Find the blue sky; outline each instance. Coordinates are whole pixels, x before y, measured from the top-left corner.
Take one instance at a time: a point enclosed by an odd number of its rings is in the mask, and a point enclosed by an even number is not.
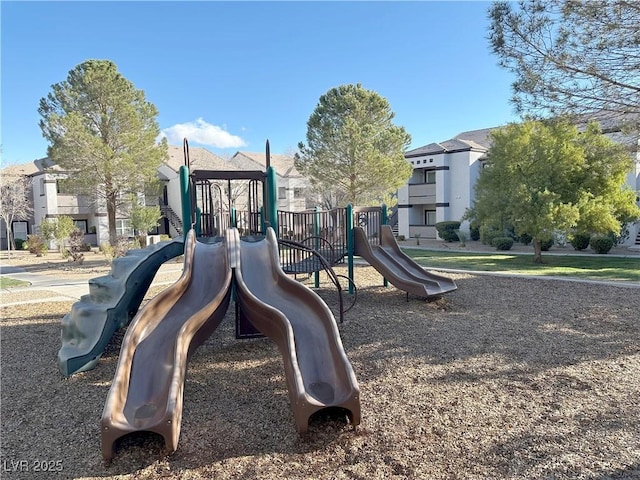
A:
[[[236,150],[262,151],[267,138],[274,153],[293,153],[299,141],[305,141],[306,123],[321,95],[340,84],[359,83],[385,97],[396,115],[394,121],[412,135],[411,148],[450,138],[463,131],[504,124],[517,119],[509,102],[512,74],[497,66],[497,57],[491,54],[486,38],[488,2],[434,2],[168,2],[1,2],[1,124],[2,164],[21,163],[45,156],[47,145],[40,132],[38,102],[51,91],[51,85],[65,80],[70,69],[88,59],[109,59],[159,109],[158,124],[171,143],[179,145],[186,134],[191,146],[203,146],[218,154],[233,154]]]

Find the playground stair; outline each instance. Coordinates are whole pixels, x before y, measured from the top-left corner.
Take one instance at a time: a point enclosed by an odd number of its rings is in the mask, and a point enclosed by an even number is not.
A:
[[[128,324],[135,314],[159,267],[166,261],[183,253],[184,244],[181,239],[168,242],[161,242],[142,249],[130,250],[125,257],[115,259],[109,275],[95,278],[89,281],[89,295],[83,295],[79,301],[73,304],[72,309],[62,320],[61,337],[62,345],[58,354],[58,366],[64,376],[94,368],[115,331]]]

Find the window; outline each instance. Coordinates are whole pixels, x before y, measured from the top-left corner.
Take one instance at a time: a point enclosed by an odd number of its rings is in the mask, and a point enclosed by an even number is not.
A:
[[[302,188],[294,188],[294,198],[303,198],[304,196],[304,192]]]
[[[133,236],[133,230],[130,224],[129,219],[116,219],[116,232],[117,236],[122,236],[129,237]]]
[[[286,188],[284,187],[278,187],[278,199],[286,199]]]
[[[77,229],[78,229],[84,234],[88,233],[87,232],[87,220],[74,220],[74,223]]]
[[[436,211],[434,210],[425,210],[424,214],[425,216],[425,225],[430,226],[434,226],[436,222]]]
[[[18,239],[27,240],[28,226],[27,222],[23,221],[14,221],[12,224],[12,232],[14,239]]]
[[[43,178],[41,178],[39,183],[40,185],[40,196],[44,196],[46,192],[45,187],[45,179]]]
[[[424,175],[424,179],[425,183],[430,184],[435,184],[436,182],[436,171],[434,170],[425,170]]]

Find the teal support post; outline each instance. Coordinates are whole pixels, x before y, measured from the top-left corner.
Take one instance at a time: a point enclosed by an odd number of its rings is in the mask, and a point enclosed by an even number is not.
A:
[[[354,275],[354,254],[353,219],[353,208],[351,204],[348,204],[345,210],[346,219],[347,243],[348,267],[348,276],[351,281],[349,284],[349,294],[353,294],[354,292],[353,286],[355,282]]]
[[[267,198],[265,203],[266,209],[266,220],[274,230],[278,238],[279,236],[277,213],[277,182],[275,169],[270,166],[267,170]]]
[[[184,165],[179,169],[180,181],[182,215],[183,231],[183,238],[185,243],[188,232],[191,227],[191,197],[190,192],[189,171],[187,167]]]
[[[388,215],[387,208],[386,204],[383,203],[381,209],[381,225],[386,225],[388,220]],[[386,277],[383,277],[383,283],[384,287],[388,287],[388,281]],[[380,239],[381,241],[381,232],[379,232]]]
[[[230,227],[233,228],[237,228],[236,217],[236,209],[234,205],[230,210]]]
[[[314,236],[319,237],[320,235],[320,214],[319,207],[316,206],[314,210]],[[315,288],[319,288],[320,284],[320,272],[316,271],[314,276],[315,284]],[[316,237],[314,248],[319,251],[320,245],[320,240]]]
[[[195,212],[196,217],[195,220],[195,229],[196,237],[200,237],[201,235],[201,209],[198,207],[196,207]]]

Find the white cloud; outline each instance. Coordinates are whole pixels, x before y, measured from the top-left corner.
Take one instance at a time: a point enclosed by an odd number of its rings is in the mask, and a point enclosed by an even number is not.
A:
[[[177,124],[162,130],[160,137],[166,137],[169,144],[181,144],[186,137],[190,144],[196,144],[209,146],[217,148],[235,148],[245,146],[246,142],[240,137],[229,133],[222,127],[210,124],[199,117],[196,121]]]

